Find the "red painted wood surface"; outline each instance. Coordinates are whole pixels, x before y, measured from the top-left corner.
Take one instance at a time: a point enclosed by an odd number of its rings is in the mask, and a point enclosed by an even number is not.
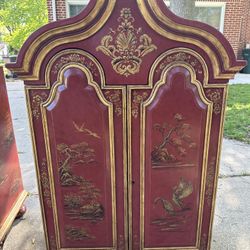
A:
[[[107,0],[97,1],[93,0],[81,14],[73,18],[49,24],[34,33],[27,41],[21,50],[16,64],[7,66],[25,80],[26,90],[36,156],[40,195],[42,199],[43,216],[48,249],[97,249],[187,249],[209,249],[210,245],[215,196],[228,80],[245,65],[245,62],[237,61],[231,47],[222,34],[205,24],[181,19],[170,12],[162,1]]]
[[[13,128],[10,109],[8,99],[7,91],[2,66],[0,69],[0,202],[0,240],[3,240],[5,236],[11,225],[11,223],[15,218],[21,207],[22,203],[18,204],[22,198],[23,192],[23,186],[16,145]]]

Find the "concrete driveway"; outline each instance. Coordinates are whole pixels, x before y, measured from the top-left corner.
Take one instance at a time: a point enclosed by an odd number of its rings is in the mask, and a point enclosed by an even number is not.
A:
[[[239,142],[224,139],[219,182],[212,241],[212,250],[250,250],[250,155],[250,146]],[[11,230],[4,244],[3,250],[45,250],[45,246],[38,194],[33,156],[24,95],[23,86],[21,82],[16,82],[7,84],[14,125],[25,189],[31,193],[26,202],[28,210],[23,219],[15,221]]]

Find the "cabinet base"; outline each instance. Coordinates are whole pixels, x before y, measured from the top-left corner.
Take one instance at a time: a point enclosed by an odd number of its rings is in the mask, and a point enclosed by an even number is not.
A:
[[[25,209],[24,211],[23,208],[23,203],[25,200],[28,194],[28,192],[24,190],[19,196],[19,197],[14,205],[11,210],[11,211],[3,223],[0,229],[0,248],[2,243],[3,244],[5,238],[15,218],[19,218],[23,216],[26,211],[26,207],[24,205]]]

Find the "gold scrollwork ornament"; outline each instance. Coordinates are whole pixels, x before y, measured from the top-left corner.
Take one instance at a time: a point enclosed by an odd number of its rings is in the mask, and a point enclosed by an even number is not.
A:
[[[57,249],[56,240],[54,236],[50,236],[50,246],[51,250],[56,250]]]
[[[45,158],[42,159],[40,174],[41,172],[41,181],[43,189],[43,193],[44,197],[46,203],[49,208],[52,208],[52,203],[51,199],[50,188],[49,177],[47,171],[47,162]]]
[[[148,96],[148,93],[146,92],[141,93],[143,94],[138,94],[138,92],[136,91],[133,92],[132,110],[132,116],[135,118],[137,118],[139,114],[140,104],[144,101],[145,101]]]
[[[131,13],[131,8],[123,8],[121,11],[120,17],[117,19],[120,24],[115,31],[110,28],[109,35],[104,36],[101,41],[101,45],[96,48],[97,51],[101,51],[107,56],[112,57],[112,64],[113,68],[118,74],[123,75],[127,77],[135,74],[139,72],[143,57],[150,53],[158,48],[152,43],[152,39],[146,34],[142,34],[138,39],[138,35],[142,32],[142,28],[134,28],[133,24],[135,20]]]
[[[214,156],[211,161],[208,165],[207,176],[206,186],[206,190],[205,194],[206,200],[208,206],[211,206],[212,202],[213,194],[214,175],[214,167],[216,163],[216,159]]]
[[[123,235],[119,235],[118,244],[118,250],[125,250],[125,243],[124,236]]]
[[[114,104],[115,109],[115,113],[118,117],[122,115],[122,107],[121,92],[118,90],[113,91],[113,92],[109,90],[104,93],[106,98],[111,102]]]
[[[195,58],[191,55],[187,53],[183,52],[179,52],[179,53],[172,54],[166,57],[162,63],[161,63],[159,67],[156,71],[157,73],[162,72],[162,71],[165,67],[171,63],[176,62],[185,62],[189,64],[189,65],[193,67],[193,68],[197,74],[201,75],[202,73],[203,72],[201,63]]]
[[[221,91],[217,89],[218,90],[214,90],[208,89],[206,92],[206,93],[209,98],[213,103],[213,112],[217,115],[221,113],[222,107],[222,102]]]
[[[35,94],[33,95],[31,104],[32,106],[32,114],[35,119],[38,120],[41,114],[40,106],[42,102],[44,102],[47,97],[47,96],[46,92],[42,92],[41,94]]]
[[[206,234],[203,234],[201,239],[200,250],[206,250],[207,248],[207,242],[208,238]]]
[[[57,74],[65,65],[72,63],[77,63],[83,65],[89,69],[95,77],[96,75],[97,77],[97,71],[96,73],[95,65],[89,59],[84,56],[80,54],[74,53],[72,53],[61,57],[53,67],[52,72],[53,74]]]

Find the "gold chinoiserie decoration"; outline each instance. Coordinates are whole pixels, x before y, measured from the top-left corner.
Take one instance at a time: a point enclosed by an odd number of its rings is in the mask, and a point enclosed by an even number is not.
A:
[[[208,89],[206,92],[206,93],[208,97],[213,103],[213,112],[217,115],[219,115],[221,113],[222,107],[222,99],[221,94],[222,96],[221,90],[218,89],[214,90]]]
[[[167,231],[168,232],[174,232],[183,231],[182,227],[190,222],[190,213],[189,213],[192,209],[185,201],[186,198],[193,194],[193,185],[191,182],[187,181],[181,176],[179,183],[173,188],[172,199],[170,200],[160,197],[155,198],[154,202],[155,208],[158,203],[162,206],[161,207],[165,212],[164,218],[161,217],[153,220],[152,224],[157,226],[161,232]],[[157,208],[160,209],[159,205]]]
[[[116,31],[110,28],[109,35],[104,36],[101,41],[101,45],[97,47],[96,51],[102,51],[106,55],[112,58],[112,64],[113,68],[118,74],[123,75],[127,77],[135,74],[139,72],[143,57],[150,53],[158,48],[152,43],[152,39],[146,34],[142,34],[138,39],[138,35],[142,33],[142,28],[134,28],[133,24],[135,20],[131,13],[131,8],[122,8],[120,16],[117,21],[121,24],[117,27]]]

